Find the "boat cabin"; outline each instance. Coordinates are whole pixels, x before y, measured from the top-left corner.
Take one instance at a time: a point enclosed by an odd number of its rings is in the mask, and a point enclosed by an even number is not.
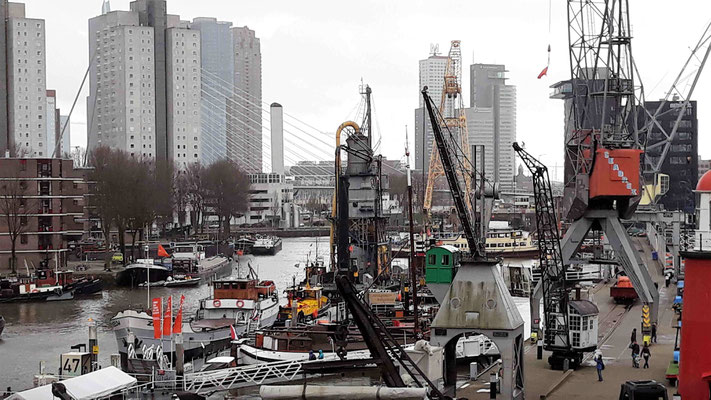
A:
[[[443,283],[448,284],[452,282],[460,265],[461,259],[461,253],[459,249],[450,245],[442,245],[432,247],[427,250],[425,257],[426,262],[425,271],[425,276],[427,284],[434,283]]]
[[[259,281],[255,279],[228,279],[224,280],[217,280],[213,282],[214,292],[213,299],[231,299],[252,300],[256,301],[262,298],[266,298],[273,295],[276,291],[276,286],[274,282],[269,280],[265,281]]]

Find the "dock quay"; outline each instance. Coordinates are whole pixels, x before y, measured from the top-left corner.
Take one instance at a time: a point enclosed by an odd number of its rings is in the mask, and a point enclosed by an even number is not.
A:
[[[546,361],[547,355],[545,351],[542,359],[538,361],[536,345],[527,340],[524,357],[525,384],[526,398],[559,400],[568,399],[616,399],[620,391],[620,385],[631,380],[654,380],[667,386],[669,400],[677,389],[665,380],[666,369],[674,353],[676,315],[671,307],[675,296],[675,286],[665,287],[662,273],[663,265],[659,260],[653,260],[651,247],[645,238],[635,238],[634,243],[644,260],[654,281],[659,285],[660,295],[660,309],[658,329],[658,341],[650,346],[651,356],[648,369],[632,367],[631,352],[629,348],[631,331],[635,328],[639,331],[642,304],[638,302],[631,305],[616,304],[608,297],[609,289],[614,282],[601,282],[593,288],[595,300],[600,311],[599,330],[599,347],[602,352],[605,365],[603,373],[603,382],[598,382],[595,363],[591,361],[592,354],[587,355],[582,366],[575,370],[561,371],[551,369]],[[486,374],[477,381],[463,381],[458,385],[457,396],[472,399],[489,399],[490,375]],[[459,378],[468,379],[468,375]]]

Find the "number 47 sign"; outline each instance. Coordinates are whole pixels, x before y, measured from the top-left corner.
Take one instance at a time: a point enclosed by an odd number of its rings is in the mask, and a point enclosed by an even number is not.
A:
[[[62,377],[75,377],[90,372],[91,358],[89,353],[83,353],[74,352],[62,354],[60,358],[61,372]]]

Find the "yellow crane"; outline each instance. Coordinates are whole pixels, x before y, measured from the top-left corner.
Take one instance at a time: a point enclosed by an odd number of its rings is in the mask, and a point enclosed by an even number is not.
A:
[[[461,49],[459,40],[452,40],[450,48],[444,78],[443,90],[439,110],[440,114],[444,116],[445,123],[449,130],[456,133],[457,139],[465,157],[470,158],[471,154],[468,137],[466,115],[461,94]],[[436,146],[432,145],[423,208],[427,216],[431,213],[433,192],[438,183],[439,178],[443,178],[445,174]],[[471,193],[472,180],[469,172],[465,173],[460,168],[457,173],[465,176],[460,176],[464,182],[466,193]],[[465,195],[467,208],[471,213],[472,209],[470,197]],[[423,126],[424,137],[427,127]]]

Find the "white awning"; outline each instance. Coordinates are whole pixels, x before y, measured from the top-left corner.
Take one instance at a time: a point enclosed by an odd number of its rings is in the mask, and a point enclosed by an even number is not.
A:
[[[65,386],[69,395],[76,400],[88,400],[103,397],[120,390],[136,385],[137,379],[127,374],[115,367],[112,366],[80,376],[61,381]],[[48,400],[55,399],[52,393],[52,385],[43,386],[17,393],[9,397],[9,400]]]

